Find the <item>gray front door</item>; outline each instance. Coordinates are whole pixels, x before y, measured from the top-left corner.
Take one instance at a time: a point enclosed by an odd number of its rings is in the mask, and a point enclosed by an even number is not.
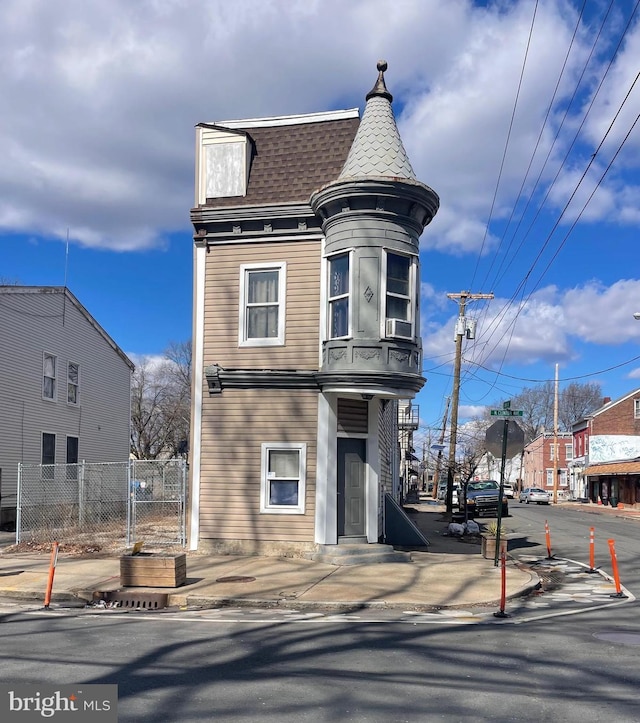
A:
[[[338,530],[338,537],[351,536],[362,536],[366,534],[365,481],[366,440],[356,439],[338,438],[337,452]]]

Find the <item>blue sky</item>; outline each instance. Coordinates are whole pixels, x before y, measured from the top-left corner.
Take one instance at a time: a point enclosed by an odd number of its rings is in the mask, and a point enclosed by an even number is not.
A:
[[[640,386],[640,324],[632,316],[640,307],[640,121],[634,127],[640,108],[640,14],[637,0],[519,0],[501,3],[428,0],[236,0],[113,0],[105,4],[92,0],[4,0],[0,14],[1,96],[7,101],[0,117],[0,280],[31,285],[63,285],[65,278],[70,289],[131,358],[159,355],[170,342],[190,339],[192,238],[188,212],[193,203],[194,126],[199,122],[361,107],[375,79],[377,59],[388,60],[387,81],[403,140],[417,176],[440,194],[441,210],[421,238],[424,369],[428,382],[418,397],[424,435],[438,427],[452,386],[453,332],[457,306],[446,293],[494,293],[495,299],[467,307],[478,323],[477,339],[465,343],[459,418],[464,420],[540,381],[552,380],[558,363],[561,387],[570,381],[597,382],[612,399]]]

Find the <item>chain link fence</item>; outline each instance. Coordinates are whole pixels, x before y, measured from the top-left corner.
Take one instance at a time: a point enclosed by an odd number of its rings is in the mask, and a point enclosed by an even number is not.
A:
[[[186,542],[186,503],[187,469],[185,459],[165,460],[131,460],[126,462],[41,465],[19,464],[16,536],[16,542],[29,541],[105,545],[127,547],[139,540],[147,544],[184,546]]]

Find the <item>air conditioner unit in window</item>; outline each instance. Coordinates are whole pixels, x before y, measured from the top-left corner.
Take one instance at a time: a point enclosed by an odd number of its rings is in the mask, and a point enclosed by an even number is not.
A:
[[[399,319],[386,319],[386,337],[396,337],[408,339],[413,339],[412,328],[411,322]]]

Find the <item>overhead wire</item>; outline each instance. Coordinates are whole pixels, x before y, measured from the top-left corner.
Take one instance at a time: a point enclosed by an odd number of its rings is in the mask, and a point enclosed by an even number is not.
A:
[[[492,219],[507,154],[521,90],[531,42],[538,6],[538,0],[536,0],[533,13],[519,80],[504,148],[495,188],[482,242],[469,288],[473,287],[480,260],[483,252]]]
[[[548,235],[543,247],[530,267],[529,270],[519,285],[516,291],[512,296],[511,300],[501,311],[501,315],[503,318],[506,314],[510,306],[515,300],[517,294],[521,292],[521,299],[519,303],[519,306],[514,317],[510,323],[511,332],[510,339],[512,338],[515,322],[522,310],[526,302],[529,301],[533,292],[537,287],[548,270],[571,233],[576,224],[599,186],[602,182],[610,169],[612,164],[629,136],[638,119],[637,118],[632,127],[629,131],[625,139],[619,148],[614,157],[610,162],[595,188],[593,190],[582,210],[579,215],[575,220],[570,229],[562,241],[541,275],[538,280],[533,290],[530,290],[526,300],[522,301],[527,281],[532,273],[544,250],[550,241],[551,237],[557,228],[561,220],[565,215],[569,205],[577,192],[582,182],[586,176],[591,166],[608,135],[630,93],[633,88],[632,86],[620,107],[609,128],[594,154],[592,155],[588,165],[570,198],[551,231]],[[603,75],[596,91],[591,98],[591,102],[575,135],[568,152],[565,156],[552,184],[546,194],[535,218],[534,219],[534,223],[537,218],[541,207],[547,199],[551,190],[561,171],[573,147],[591,109],[617,54],[625,36],[631,24],[639,3],[637,2],[623,32],[619,40],[615,50],[610,59],[604,74]],[[592,56],[605,24],[607,18],[611,9],[612,3],[611,3],[604,17],[588,58],[583,68],[571,101],[568,105],[562,122],[564,123],[564,120],[578,91],[580,83]],[[508,343],[498,371],[490,370],[495,374],[500,374],[505,359],[509,344]],[[538,144],[537,143],[528,168],[520,192],[521,193],[523,187],[537,149]],[[544,168],[543,166],[537,180],[529,200],[527,203],[527,208],[529,203],[538,184]],[[520,249],[524,240],[530,231],[533,224],[532,223],[520,244],[518,250]],[[511,240],[509,248],[520,226],[520,222]],[[546,165],[553,146],[552,145],[545,161],[545,165]],[[562,73],[561,74],[556,87],[556,92],[554,92],[554,99],[555,97]],[[565,60],[565,64],[566,66],[567,59],[571,48],[570,47]],[[476,363],[483,368],[481,363],[472,360],[472,363]],[[480,346],[477,342],[472,349],[474,349]],[[559,127],[554,144],[557,139],[560,129]],[[507,267],[510,266],[515,256],[515,254]],[[515,210],[515,206],[510,218],[510,222]],[[496,195],[499,185],[499,179],[496,188]],[[478,266],[476,263],[476,271],[474,271],[474,279]],[[572,44],[575,37],[575,31],[572,40]],[[545,124],[548,117],[548,111],[545,120]],[[502,266],[502,264],[498,270],[498,275]],[[495,326],[495,317],[492,323]],[[492,210],[493,212],[494,202],[492,204]],[[495,349],[496,345],[493,348],[489,353]],[[519,85],[518,94],[521,87]],[[497,330],[497,325],[496,328],[492,334]],[[581,11],[584,10],[584,4]],[[542,129],[540,135],[542,135],[543,129]],[[489,225],[490,221],[487,225],[487,230]],[[488,272],[485,279],[488,278]],[[487,353],[484,358],[488,357]],[[503,157],[503,165],[504,163],[504,155]],[[494,201],[495,203],[495,194],[494,196]],[[518,200],[516,200],[517,205]],[[486,347],[486,342],[484,346]]]

